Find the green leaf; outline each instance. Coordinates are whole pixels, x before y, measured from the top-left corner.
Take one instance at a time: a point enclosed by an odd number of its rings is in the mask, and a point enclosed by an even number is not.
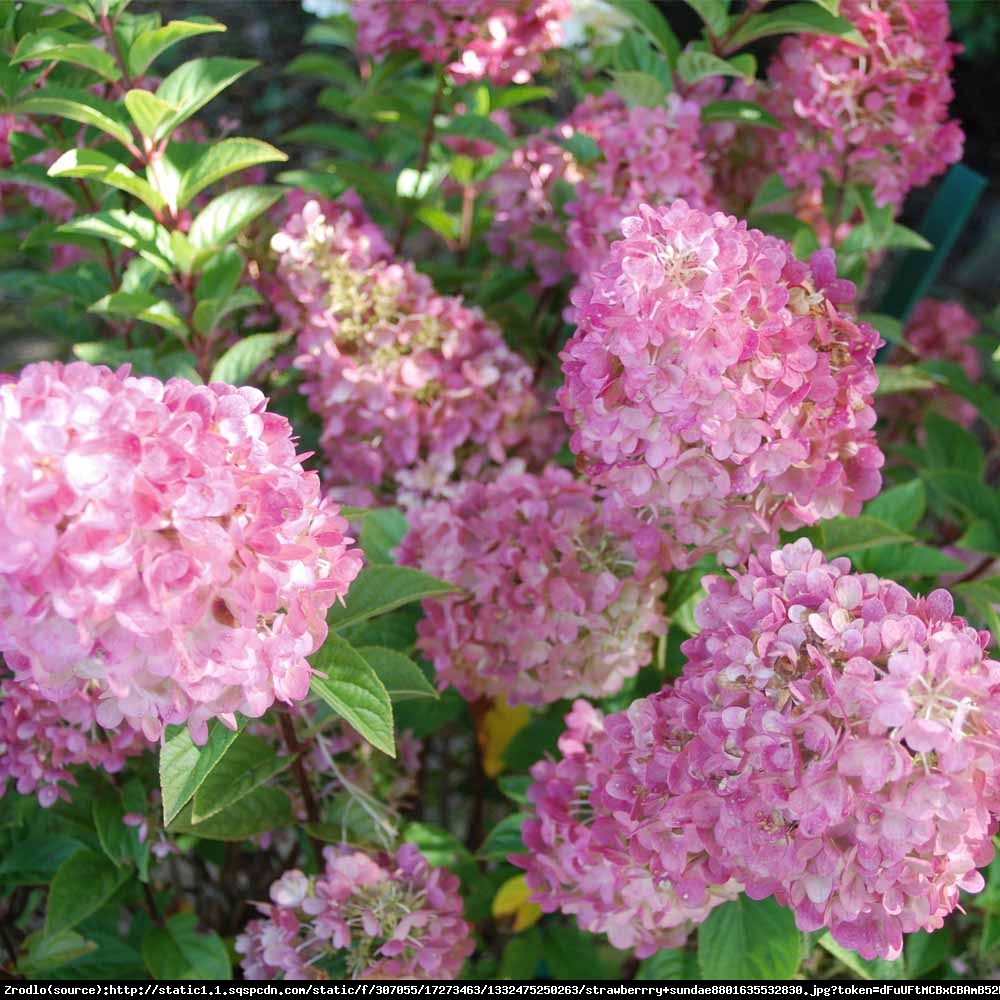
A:
[[[944,573],[962,572],[966,567],[962,561],[946,554],[939,549],[911,542],[904,544],[896,544],[874,547],[853,557],[856,571],[873,573],[877,575],[897,579],[912,577],[935,576]]]
[[[259,333],[245,337],[229,348],[215,364],[209,378],[209,382],[222,382],[233,385],[244,385],[250,377],[259,367],[273,356],[276,347],[288,338],[284,333]]]
[[[178,197],[178,207],[183,208],[202,189],[233,173],[263,163],[287,161],[287,155],[267,143],[256,139],[240,138],[231,138],[219,141],[205,148],[201,155],[182,175]]]
[[[493,94],[492,106],[494,110],[513,107],[536,101],[550,99],[553,95],[553,91],[550,87],[531,85],[507,87]]]
[[[530,981],[534,980],[538,966],[543,957],[542,940],[538,928],[531,928],[525,933],[520,933],[512,937],[505,945],[500,963],[499,978],[503,980],[513,980]]]
[[[89,92],[57,87],[47,87],[40,90],[32,91],[18,99],[9,110],[13,112],[28,115],[49,115],[66,118],[87,125],[92,125],[125,145],[132,145],[133,136],[127,120],[116,104],[97,97]]]
[[[374,565],[364,568],[351,586],[346,599],[346,606],[334,605],[328,614],[327,620],[331,628],[337,629],[395,609],[409,603],[432,597],[438,597],[457,592],[457,588],[418,570],[408,567]]]
[[[802,941],[792,912],[778,905],[772,898],[754,902],[742,894],[738,898],[715,908],[701,926],[698,935],[698,960],[703,978],[709,980],[789,980],[796,974],[802,955]]]
[[[126,810],[116,789],[108,788],[92,802],[92,812],[94,824],[101,847],[109,859],[120,869],[134,863],[142,869],[147,864],[150,851],[149,842],[140,844],[137,830],[123,824],[123,816]]]
[[[485,841],[477,853],[482,858],[488,860],[506,860],[509,855],[524,854],[527,850],[522,837],[521,829],[524,822],[529,816],[525,813],[518,813],[508,816],[503,819],[491,829]]]
[[[385,687],[394,703],[407,701],[431,699],[436,700],[439,696],[418,665],[406,655],[396,650],[381,646],[363,646],[357,648],[357,652],[368,662]]]
[[[758,104],[749,101],[733,100],[720,100],[704,105],[701,110],[701,117],[703,122],[733,121],[748,125],[770,128],[781,128],[780,123],[773,115]],[[788,192],[782,190],[782,196]]]
[[[99,315],[128,317],[144,321],[175,333],[183,337],[187,335],[187,328],[173,306],[169,302],[150,292],[137,291],[135,292],[117,292],[103,297],[88,308],[88,311]]]
[[[166,121],[161,128],[162,133],[167,134],[193,115],[223,91],[257,65],[256,61],[235,59],[223,57],[197,58],[183,64],[167,76],[161,83],[156,92],[156,97],[177,109]]]
[[[978,477],[969,473],[952,470],[940,470],[930,469],[922,472],[922,476],[931,490],[950,507],[966,515],[971,519],[982,519],[994,524],[1000,523],[1000,495],[980,481]]]
[[[896,365],[876,364],[876,370],[879,380],[875,395],[882,396],[900,392],[925,391],[933,389],[939,385],[939,381],[913,365]]]
[[[185,39],[211,32],[223,32],[227,30],[223,24],[207,19],[192,19],[186,20],[175,20],[157,29],[141,33],[129,49],[127,60],[130,73],[134,75],[143,75],[158,55]]]
[[[120,75],[115,59],[109,52],[69,32],[57,30],[41,30],[27,35],[19,41],[11,62],[17,64],[35,60],[42,61],[69,62],[83,67],[110,81],[116,81]]]
[[[24,943],[25,954],[19,959],[17,966],[18,973],[26,978],[40,978],[55,969],[77,960],[96,950],[97,945],[71,930],[53,934],[38,932],[29,936]]]
[[[176,107],[160,99],[150,92],[139,89],[134,89],[127,92],[124,98],[125,107],[140,133],[144,136],[158,139],[161,126],[177,111]]]
[[[279,756],[266,741],[243,731],[228,749],[194,794],[192,808],[192,823],[198,824],[236,803],[288,767],[294,759],[290,756]]]
[[[71,149],[59,157],[48,169],[49,176],[93,179],[112,187],[127,192],[140,200],[154,212],[163,208],[166,202],[152,187],[149,182],[135,174],[127,165],[95,150],[83,149]]]
[[[527,791],[533,781],[529,775],[502,775],[497,778],[496,782],[502,793],[516,804],[524,806],[528,805]]]
[[[202,933],[197,930],[198,919],[194,914],[182,913],[169,917],[164,928],[153,927],[148,930],[142,943],[142,956],[154,980],[232,980],[232,973],[229,955],[222,939],[213,931]]]
[[[283,196],[285,190],[276,186],[248,186],[225,192],[210,202],[195,218],[187,235],[197,250],[206,250],[226,244]]]
[[[260,787],[228,807],[199,823],[194,823],[192,818],[193,804],[189,802],[181,811],[170,826],[168,832],[172,834],[183,833],[210,840],[229,841],[243,841],[258,834],[290,825],[292,821],[291,801],[284,792],[276,788]]]
[[[858,316],[860,320],[867,323],[875,328],[886,342],[893,344],[903,343],[903,325],[899,319],[884,313],[872,313],[863,313]]]
[[[891,961],[883,959],[869,960],[864,959],[854,951],[843,947],[837,943],[828,931],[819,940],[819,945],[836,958],[855,974],[865,980],[898,980],[907,978],[904,961],[901,957]]]
[[[733,51],[761,38],[782,34],[827,34],[841,36],[858,44],[864,44],[864,40],[849,21],[834,15],[816,4],[806,2],[792,4],[772,11],[756,14],[749,18],[742,27],[727,40],[727,47]]]
[[[561,711],[558,715],[538,717],[534,719],[523,729],[516,734],[501,754],[501,758],[506,767],[516,771],[526,770],[547,753],[555,753],[559,739],[566,729]]]
[[[696,980],[700,977],[696,952],[684,949],[662,949],[640,963],[635,979],[641,981],[676,980]]]
[[[219,252],[212,255],[203,272],[195,291],[195,299],[199,302],[214,298],[219,299],[229,297],[237,287],[244,268],[245,261],[235,246],[224,246]]]
[[[694,83],[706,78],[716,76],[726,76],[742,78],[753,78],[757,66],[754,57],[747,54],[736,56],[730,59],[724,59],[710,53],[687,48],[680,56],[677,62],[677,72],[686,83]]]
[[[457,116],[449,121],[442,131],[443,134],[460,136],[487,141],[502,148],[507,148],[512,145],[513,139],[497,123],[487,116],[466,114]]]
[[[912,541],[912,536],[885,522],[870,516],[864,515],[856,518],[842,517],[830,519],[809,532],[828,558],[863,551],[876,546],[894,543],[907,543]]]
[[[135,213],[115,209],[75,219],[60,226],[57,231],[63,233],[93,237],[110,241],[127,249],[134,250],[164,273],[171,274],[174,268],[170,246],[170,233],[162,226],[150,219]]]
[[[926,507],[926,494],[922,480],[917,479],[908,483],[885,490],[877,497],[868,503],[865,508],[866,515],[873,517],[903,532],[912,532],[917,526],[924,515]]]
[[[963,427],[931,411],[927,415],[923,424],[927,434],[927,443],[925,451],[928,466],[932,468],[959,470],[980,477],[983,472],[985,460],[982,449],[976,437]]]
[[[165,732],[159,759],[160,784],[165,825],[169,825],[188,802],[236,739],[238,734],[214,720],[209,726],[209,734],[206,743],[200,747],[194,744],[186,726],[168,726]]]
[[[963,369],[957,363],[942,361],[924,361],[917,366],[918,370],[929,375],[936,383],[941,384],[970,402],[975,406],[982,418],[995,428],[1000,428],[1000,399],[991,385],[981,382],[971,382]]]
[[[619,978],[618,970],[610,967],[610,963],[604,961],[595,944],[593,936],[581,930],[574,924],[552,924],[546,925],[542,931],[544,959],[555,979],[566,981],[607,980]]]
[[[53,874],[68,857],[75,853],[83,846],[79,840],[66,836],[53,836],[26,840],[5,851],[0,862],[0,884],[7,886],[45,884],[51,881]]]
[[[392,551],[400,544],[408,529],[406,517],[397,508],[379,508],[368,511],[364,516],[360,536],[360,543],[366,559],[371,564],[392,564]]]
[[[712,34],[719,36],[725,32],[728,22],[728,0],[686,0],[689,6],[694,9]]]
[[[667,97],[669,91],[658,78],[649,73],[631,70],[620,70],[612,73],[615,90],[628,106],[654,107],[663,104]]]
[[[260,304],[263,300],[258,291],[250,286],[244,286],[236,289],[224,298],[211,298],[200,301],[196,307],[193,318],[195,328],[199,333],[207,334],[217,328],[227,316]],[[286,334],[271,334],[283,340],[287,339]]]
[[[610,4],[627,14],[642,29],[665,56],[672,67],[676,65],[681,48],[679,41],[666,19],[657,7],[649,0],[609,0]]]
[[[85,849],[76,852],[64,861],[54,875],[49,894],[45,922],[46,936],[54,935],[72,928],[104,905],[115,893],[127,877],[106,857]]]
[[[370,743],[390,756],[395,757],[392,702],[386,688],[366,659],[336,633],[331,633],[319,651],[312,656],[311,663],[316,673],[312,676],[311,691],[322,699],[361,734]]]

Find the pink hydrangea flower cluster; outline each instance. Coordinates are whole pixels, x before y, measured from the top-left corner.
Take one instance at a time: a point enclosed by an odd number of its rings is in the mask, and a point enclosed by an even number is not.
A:
[[[70,768],[80,766],[115,773],[122,769],[127,758],[141,753],[152,745],[140,733],[125,723],[113,731],[102,730],[96,720],[97,697],[93,690],[84,689],[56,702],[44,696],[34,682],[7,677],[0,681],[0,798],[4,794],[8,780],[12,780],[18,795],[36,794],[40,804],[46,809],[60,799],[70,801],[69,787],[77,785]]]
[[[655,566],[660,540],[657,530],[644,527],[630,511],[601,503],[590,485],[575,480],[567,470],[549,467],[540,475],[504,475],[493,484],[467,483],[451,500],[429,505],[417,513],[399,550],[400,562],[418,567],[461,588],[463,592],[423,602],[426,616],[418,625],[418,647],[434,664],[441,687],[452,683],[466,699],[503,696],[508,702],[538,705],[581,694],[597,697],[611,694],[652,659],[652,637],[665,631],[656,603],[665,586]]]
[[[299,356],[295,363],[305,375],[303,390],[312,409],[322,417],[321,444],[330,460],[326,475],[337,495],[356,503],[370,503],[379,493],[410,503],[444,491],[452,478],[480,476],[491,464],[501,466],[514,456],[542,460],[558,448],[558,431],[533,390],[533,372],[504,342],[500,331],[477,309],[464,305],[459,298],[436,294],[429,279],[408,263],[391,261],[383,244],[354,208],[308,201],[271,241],[278,258],[276,279],[284,288],[276,303],[285,323],[298,332]]]
[[[324,965],[339,958],[346,962],[346,979],[455,980],[474,947],[470,925],[462,918],[463,906],[457,877],[443,869],[431,868],[414,844],[403,844],[394,860],[386,855],[371,856],[344,844],[324,849],[324,874],[312,878],[297,870],[288,871],[270,887],[271,904],[257,904],[264,918],[251,921],[235,944],[246,978],[299,980],[328,977]]]
[[[195,740],[202,741],[213,716],[232,724],[234,712],[260,717],[276,699],[292,703],[307,696],[310,677],[308,657],[326,637],[326,610],[345,594],[363,562],[335,505],[321,497],[318,477],[302,469],[286,418],[266,411],[266,399],[257,389],[132,377],[128,369],[42,363],[28,366],[17,379],[0,385],[0,647],[20,681],[33,681],[43,695],[56,701],[96,692],[95,720],[111,730],[125,722],[153,740],[167,723],[188,723]]]
[[[878,493],[883,457],[874,439],[872,395],[877,383],[873,359],[880,342],[877,332],[839,308],[853,297],[853,284],[836,279],[833,254],[822,250],[807,265],[795,259],[787,242],[766,235],[723,213],[707,214],[678,201],[663,210],[647,207],[623,222],[624,239],[613,246],[607,262],[593,277],[593,289],[574,296],[580,325],[562,354],[565,383],[558,398],[573,433],[571,444],[582,469],[626,503],[667,527],[672,564],[683,567],[704,551],[718,552],[726,562],[740,562],[752,546],[776,533],[840,514],[857,515],[863,501]]]
[[[864,41],[828,35],[787,35],[768,69],[772,99],[767,106],[786,126],[780,137],[782,175],[791,186],[821,187],[826,173],[840,183],[872,184],[879,203],[899,206],[910,189],[922,185],[961,158],[963,135],[958,123],[947,118],[953,91],[949,76],[957,46],[948,42],[949,26],[947,0],[844,0],[839,13],[851,22]]]
[[[893,357],[906,362],[940,360],[959,365],[970,381],[976,381],[982,374],[979,352],[972,339],[979,332],[979,321],[958,302],[925,298],[918,302],[903,331],[905,348],[893,348]],[[928,404],[963,425],[970,426],[977,420],[977,409],[972,403],[945,389],[936,389],[930,393],[894,393],[880,398],[879,415],[890,420],[886,430],[891,436],[897,429],[903,437],[912,432],[912,425],[920,423]]]
[[[711,179],[699,147],[701,125],[699,104],[672,94],[658,107],[630,107],[611,90],[600,97],[588,97],[556,128],[531,136],[490,179],[490,199],[495,213],[488,239],[491,250],[520,266],[531,263],[543,287],[553,285],[573,274],[587,288],[591,274],[604,258],[623,218],[636,211],[641,203],[666,204],[682,196],[695,205],[705,205],[710,197]],[[562,144],[576,136],[592,139],[600,156],[592,162],[580,161]]]
[[[989,637],[955,616],[951,597],[943,590],[918,599],[894,582],[852,572],[847,559],[826,560],[806,539],[750,559],[747,572],[706,580],[708,595],[694,613],[701,631],[681,647],[689,660],[674,687],[603,721],[603,731],[622,735],[622,750],[608,749],[613,736],[592,737],[588,746],[573,727],[564,739],[564,762],[536,764],[531,798],[539,814],[524,827],[531,856],[520,860],[543,904],[587,914],[609,904],[627,883],[608,870],[603,887],[574,881],[575,845],[593,842],[635,854],[646,846],[645,869],[661,893],[666,890],[659,866],[669,857],[676,867],[665,874],[671,888],[685,887],[690,866],[698,860],[698,886],[740,883],[751,898],[773,897],[793,910],[801,930],[829,928],[836,941],[868,958],[898,956],[905,933],[938,929],[958,904],[960,890],[977,892],[985,882],[976,869],[990,862],[1000,795],[1000,664],[984,655]],[[618,912],[611,905],[603,921],[610,926]],[[674,906],[677,927],[686,912]]]
[[[522,835],[529,854],[509,859],[524,869],[533,900],[546,912],[559,911],[574,916],[583,930],[606,934],[615,947],[634,950],[639,958],[682,945],[695,924],[701,922],[715,906],[736,896],[740,889],[714,855],[710,826],[720,810],[710,794],[685,778],[678,765],[679,751],[689,737],[676,700],[662,694],[634,702],[627,710],[606,716],[584,701],[575,702],[559,744],[561,761],[542,760],[534,765],[528,795],[535,814],[523,824]]]
[[[566,0],[383,0],[353,0],[351,14],[357,25],[358,51],[363,55],[380,57],[391,51],[410,49],[417,51],[425,62],[445,64],[452,78],[461,83],[485,78],[496,84],[528,82],[539,67],[541,54],[562,44],[560,22],[570,11]]]

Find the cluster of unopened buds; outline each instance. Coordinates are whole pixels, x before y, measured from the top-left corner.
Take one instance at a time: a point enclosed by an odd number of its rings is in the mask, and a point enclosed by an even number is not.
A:
[[[977,870],[991,860],[1000,792],[1000,663],[986,656],[988,637],[954,615],[952,598],[943,590],[918,599],[894,582],[852,572],[846,558],[829,561],[805,539],[750,559],[747,571],[707,580],[708,595],[694,613],[700,632],[681,647],[688,660],[681,678],[662,692],[609,717],[577,702],[560,745],[563,760],[536,764],[529,796],[537,813],[523,828],[529,854],[518,859],[541,906],[574,914],[585,929],[605,932],[618,947],[636,947],[638,955],[675,945],[712,907],[741,889],[757,900],[769,896],[792,909],[802,931],[829,928],[836,941],[868,958],[898,956],[905,933],[937,930],[958,904],[960,891],[978,892],[985,883]]]

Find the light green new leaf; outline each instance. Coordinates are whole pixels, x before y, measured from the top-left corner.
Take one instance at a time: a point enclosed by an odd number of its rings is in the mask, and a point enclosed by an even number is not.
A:
[[[150,927],[143,940],[142,957],[154,980],[232,980],[232,970],[228,952],[222,939],[213,931],[199,932],[197,926],[198,920],[194,914],[182,913],[169,917],[164,928]]]
[[[110,81],[116,81],[120,75],[115,59],[110,53],[69,32],[58,30],[40,30],[27,35],[20,40],[11,61],[16,64],[32,61],[44,61],[67,62],[83,67]]]
[[[105,296],[89,307],[88,311],[104,316],[121,316],[141,320],[176,334],[183,339],[189,333],[184,322],[172,304],[161,297],[149,292],[137,291],[135,292],[116,292]]]
[[[127,877],[104,855],[85,849],[72,854],[59,868],[53,878],[48,898],[45,922],[46,935],[53,935],[72,928],[95,912],[111,898]]]
[[[332,631],[323,645],[310,659],[315,672],[311,684],[311,691],[322,699],[374,746],[390,756],[395,757],[392,704],[388,692],[368,661],[347,642]]]
[[[165,825],[171,824],[198,789],[236,739],[238,734],[214,720],[209,726],[207,743],[200,747],[194,744],[186,726],[168,726],[165,732],[159,759],[160,784]],[[246,723],[240,721],[240,727]]]
[[[90,178],[135,196],[154,212],[161,210],[165,204],[163,197],[151,187],[148,181],[138,176],[126,165],[101,152],[88,149],[71,149],[60,156],[49,168],[48,173],[53,177]]]
[[[682,52],[677,62],[678,73],[685,82],[694,83],[711,76],[726,76],[742,78],[753,78],[756,68],[756,61],[753,56],[747,54],[736,56],[730,59],[724,59],[707,52],[689,49]]]
[[[198,303],[194,313],[194,327],[201,333],[208,333],[219,325],[225,318],[233,313],[260,304],[263,300],[259,293],[252,287],[245,286],[235,290],[232,294],[220,299],[207,299]]]
[[[144,136],[156,139],[160,137],[160,128],[178,109],[145,90],[134,89],[127,92],[124,98],[125,107],[140,133]]]
[[[635,70],[621,70],[612,72],[615,90],[628,106],[654,107],[663,104],[668,94],[668,89],[658,78],[649,73]]]
[[[926,508],[926,492],[922,480],[916,479],[911,482],[888,489],[872,500],[865,506],[865,514],[875,518],[903,532],[912,532],[923,518]]]
[[[650,0],[610,0],[611,4],[631,17],[636,24],[642,29],[665,56],[672,67],[676,65],[681,48],[678,38],[661,12]]]
[[[161,127],[161,134],[167,134],[193,115],[223,91],[257,65],[256,61],[235,59],[224,57],[197,58],[183,64],[167,76],[161,83],[155,94],[162,101],[174,106],[178,109]]]
[[[26,938],[22,946],[23,953],[16,967],[19,974],[27,978],[42,978],[52,971],[80,959],[97,949],[97,944],[72,931],[65,931],[50,935],[39,931]]]
[[[822,6],[808,2],[793,4],[774,10],[753,15],[728,41],[729,50],[734,50],[761,38],[782,34],[800,33],[805,34],[827,34],[841,36],[850,41],[864,45],[864,40],[849,21],[832,14]]]
[[[290,756],[279,756],[269,743],[243,731],[207,776],[193,797],[192,822],[196,825],[228,808],[254,791],[290,765],[294,759]]]
[[[242,230],[283,196],[284,189],[277,186],[249,186],[226,192],[211,201],[195,218],[188,235],[195,248],[200,251],[220,246],[230,241]]]
[[[170,233],[162,226],[152,220],[138,214],[115,209],[72,220],[60,226],[57,231],[61,233],[88,236],[107,240],[129,249],[134,250],[164,273],[168,274],[172,272],[174,264],[170,247]]]
[[[231,385],[243,385],[258,367],[273,356],[276,347],[287,339],[287,335],[279,333],[258,333],[245,337],[228,349],[216,363],[210,375],[209,382],[224,382]],[[214,299],[198,305],[207,305]]]
[[[95,127],[124,144],[132,144],[133,136],[127,120],[116,105],[97,97],[89,92],[57,87],[47,87],[40,90],[29,92],[17,100],[9,110],[15,113],[27,115],[50,115],[64,118]]]
[[[209,185],[235,172],[263,163],[287,161],[287,155],[269,144],[259,140],[244,138],[230,138],[207,146],[195,162],[182,174],[178,196],[178,207],[183,208],[196,194]]]
[[[837,943],[828,931],[819,940],[819,945],[863,980],[899,980],[907,978],[904,961],[901,957],[891,961],[883,959],[868,960],[864,959],[854,951],[843,947]]]
[[[328,613],[327,620],[331,628],[338,629],[350,624],[390,611],[403,605],[430,597],[441,596],[458,591],[455,587],[418,570],[408,567],[375,565],[365,568],[351,586],[346,599],[346,606],[334,605]]]
[[[754,126],[770,128],[780,128],[780,122],[771,114],[758,104],[749,101],[731,100],[720,100],[704,105],[701,110],[701,117],[703,122],[732,121]]]
[[[416,663],[402,652],[383,646],[359,646],[356,651],[368,662],[384,685],[394,703],[415,700],[438,699],[439,695]]]
[[[192,19],[181,21],[175,20],[162,27],[141,33],[132,45],[128,53],[127,62],[131,75],[143,75],[154,59],[168,49],[185,39],[212,32],[223,32],[227,30],[223,24],[207,19]]]
[[[698,931],[698,960],[703,978],[709,980],[790,980],[795,975],[802,957],[802,940],[791,911],[780,906],[771,898],[755,902],[742,894],[738,898],[715,908]]]

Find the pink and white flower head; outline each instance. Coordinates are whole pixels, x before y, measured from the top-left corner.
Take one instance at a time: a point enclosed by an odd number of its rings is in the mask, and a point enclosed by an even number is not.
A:
[[[303,391],[323,424],[320,443],[330,460],[326,480],[343,498],[363,504],[382,494],[409,502],[442,493],[453,478],[481,475],[490,465],[503,466],[513,456],[544,459],[558,449],[557,435],[532,388],[533,373],[524,361],[506,346],[498,329],[477,309],[464,305],[460,299],[436,294],[429,279],[408,263],[391,262],[353,209],[342,216],[311,201],[289,219],[271,244],[278,254],[277,281],[285,288],[277,306],[285,322],[297,331],[300,354],[295,363],[305,375]]]
[[[828,560],[805,539],[751,559],[747,572],[707,580],[708,595],[694,613],[701,632],[682,646],[689,661],[675,692],[691,706],[683,766],[687,780],[715,790],[720,810],[713,829],[720,856],[754,899],[771,895],[794,911],[801,930],[828,928],[839,943],[869,958],[898,956],[905,933],[936,930],[958,905],[960,890],[978,892],[985,884],[977,869],[991,860],[1000,792],[1000,663],[986,657],[987,636],[954,615],[952,597],[941,589],[919,599],[892,581],[853,572],[847,559]]]
[[[509,474],[490,484],[468,482],[453,498],[423,507],[411,520],[411,529],[399,549],[400,562],[418,567],[461,588],[462,592],[423,602],[426,616],[418,625],[418,648],[434,665],[442,688],[452,683],[466,699],[503,696],[508,702],[538,705],[581,694],[599,697],[619,691],[625,680],[651,661],[653,636],[665,630],[656,605],[665,583],[655,567],[660,539],[655,529],[645,528],[630,511],[601,503],[592,486],[574,479],[567,470],[549,467],[541,475]]]
[[[832,251],[819,251],[808,265],[797,260],[785,241],[766,235],[723,213],[708,214],[679,201],[664,209],[645,207],[622,223],[623,240],[614,244],[607,262],[593,276],[591,288],[574,297],[580,325],[562,354],[565,383],[557,397],[573,433],[571,444],[582,470],[628,505],[667,528],[670,562],[683,568],[704,552],[717,552],[728,564],[741,561],[753,545],[774,537],[779,528],[790,529],[840,514],[857,515],[864,501],[878,493],[883,457],[874,439],[872,395],[877,383],[873,359],[880,340],[875,330],[838,308],[853,297],[853,284],[836,279]]]
[[[838,183],[872,184],[877,202],[899,207],[910,189],[921,186],[961,158],[963,135],[958,122],[948,119],[948,106],[954,94],[949,76],[957,46],[948,42],[949,24],[946,0],[844,0],[839,13],[851,22],[863,41],[829,35],[789,35],[784,39],[768,70],[772,99],[767,106],[786,126],[779,138],[782,154],[781,174],[791,186],[821,187],[826,174]]]
[[[474,947],[470,925],[462,918],[463,906],[457,877],[444,869],[431,868],[414,844],[404,844],[394,859],[387,855],[368,855],[346,844],[324,849],[324,873],[312,878],[297,870],[288,871],[270,887],[271,904],[257,904],[264,918],[251,921],[236,941],[236,951],[243,955],[242,966],[247,979],[293,979],[326,978],[325,964],[343,960],[347,979],[455,980]]]
[[[152,746],[140,733],[125,723],[113,731],[103,730],[96,721],[97,697],[93,690],[80,690],[56,702],[42,695],[33,681],[8,677],[0,680],[0,798],[4,793],[8,780],[12,780],[17,793],[23,795],[35,794],[45,809],[60,799],[70,801],[70,788],[77,785],[71,769],[78,766],[115,773],[122,769],[127,758],[141,753]]]
[[[491,178],[489,195],[495,212],[489,238],[491,250],[521,267],[530,262],[543,286],[555,285],[571,274],[587,288],[591,273],[604,259],[624,217],[635,213],[642,203],[666,204],[681,196],[698,206],[709,201],[711,181],[699,151],[700,111],[696,103],[671,94],[659,107],[630,107],[611,90],[600,97],[587,97],[560,126],[530,138]],[[591,162],[580,161],[561,144],[576,136],[592,139],[599,157]]]
[[[583,931],[607,934],[611,944],[645,958],[660,949],[682,946],[690,931],[717,905],[736,896],[740,888],[716,857],[710,827],[720,808],[709,791],[686,779],[678,765],[678,752],[688,737],[681,707],[667,692],[634,702],[628,709],[605,717],[585,701],[575,702],[559,744],[562,760],[535,763],[528,795],[535,812],[521,827],[527,854],[510,859],[524,869],[533,900],[546,912],[558,910],[575,917]]]
[[[540,55],[561,45],[560,21],[568,12],[568,0],[405,0],[353,0],[351,12],[358,28],[357,44],[360,55],[379,57],[396,50],[416,50],[425,62],[445,64],[450,75],[458,84],[485,78],[496,84],[528,82],[540,66]]]
[[[156,740],[165,724],[187,723],[196,741],[204,740],[210,718],[233,723],[233,713],[259,717],[277,700],[290,703],[306,697],[311,673],[306,658],[325,640],[325,611],[345,594],[363,562],[335,505],[321,498],[318,476],[303,471],[286,418],[266,411],[266,399],[257,389],[215,384],[200,387],[178,377],[164,382],[92,365],[40,363],[0,386],[0,649],[19,680],[55,700],[96,694],[95,720],[111,730],[125,723]]]

